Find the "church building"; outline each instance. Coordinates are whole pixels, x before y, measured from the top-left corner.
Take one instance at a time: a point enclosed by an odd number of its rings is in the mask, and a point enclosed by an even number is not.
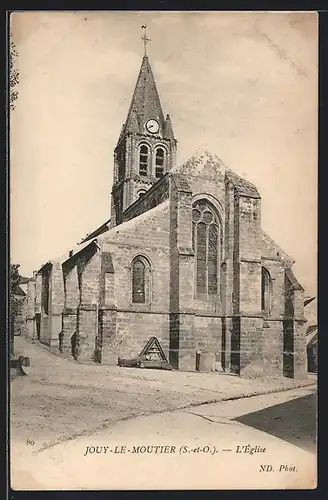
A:
[[[254,185],[234,173],[217,156],[205,152],[178,165],[176,158],[178,144],[170,116],[163,111],[149,59],[144,55],[130,106],[115,149],[110,218],[92,232],[69,254],[47,262],[33,276],[28,283],[27,304],[27,335],[81,362],[105,364],[117,364],[118,357],[129,358],[138,356],[150,338],[155,335],[173,369],[195,371],[198,353],[212,355],[215,363],[212,368],[239,375],[282,375],[302,379],[306,374],[306,351],[303,289],[292,272],[293,260],[261,229],[261,196]]]

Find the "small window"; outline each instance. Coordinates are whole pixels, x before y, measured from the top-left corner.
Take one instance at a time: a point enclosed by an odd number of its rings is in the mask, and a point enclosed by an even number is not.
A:
[[[147,176],[148,174],[149,151],[149,149],[146,145],[142,145],[140,148],[139,155],[139,174],[142,176]]]
[[[142,190],[138,192],[138,198],[141,198],[145,195],[146,191],[147,190]]]
[[[164,165],[165,153],[163,148],[157,148],[156,152],[155,161],[155,174],[156,178],[161,178],[164,174]]]
[[[263,267],[262,266],[261,285],[261,306],[262,312],[268,314],[271,312],[272,298],[272,282],[271,277],[267,269]]]

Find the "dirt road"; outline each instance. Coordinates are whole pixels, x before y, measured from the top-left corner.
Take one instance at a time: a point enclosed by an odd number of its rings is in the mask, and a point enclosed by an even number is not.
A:
[[[21,446],[13,448],[12,471],[13,486],[28,489],[149,489],[282,489],[286,488],[307,489],[315,487],[316,479],[315,430],[315,407],[306,403],[306,398],[316,395],[313,389],[303,388],[290,391],[192,407],[172,412],[166,412],[119,422],[106,429],[52,446],[43,451],[35,452],[32,446]],[[276,412],[285,420],[283,439],[277,437]],[[297,447],[288,442],[292,436],[301,438]],[[259,429],[264,420],[266,424],[266,433]],[[266,411],[266,418],[253,418]],[[244,418],[249,418],[248,426],[242,423]],[[292,410],[293,406],[297,408],[297,412]]]
[[[116,366],[82,365],[71,359],[66,359],[55,355],[44,347],[27,341],[23,338],[16,337],[15,342],[16,355],[30,356],[31,366],[26,369],[28,376],[11,380],[11,443],[25,445],[32,440],[34,449],[41,449],[55,443],[78,436],[91,434],[120,420],[202,404],[281,390],[315,383],[315,378],[311,377],[307,380],[299,381],[283,378],[266,378],[253,380],[217,373],[184,372],[123,368]]]

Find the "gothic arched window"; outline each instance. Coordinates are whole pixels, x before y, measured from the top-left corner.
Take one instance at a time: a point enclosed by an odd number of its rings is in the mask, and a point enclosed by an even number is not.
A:
[[[215,210],[206,200],[200,200],[193,205],[192,215],[193,233],[193,247],[195,254],[196,290],[196,295],[201,296],[213,296],[219,294],[219,278],[220,244],[220,222]]]
[[[160,147],[156,149],[155,162],[155,177],[157,178],[161,178],[164,174],[165,150],[164,152],[164,149]]]
[[[264,313],[268,314],[271,312],[272,302],[272,280],[270,274],[266,268],[262,267],[261,274],[261,308]]]
[[[141,145],[139,151],[139,174],[142,176],[147,176],[148,174],[149,154],[150,154],[148,146],[144,145]]]
[[[150,266],[148,261],[142,256],[138,256],[133,259],[132,264],[132,303],[141,304],[149,303],[150,299]]]

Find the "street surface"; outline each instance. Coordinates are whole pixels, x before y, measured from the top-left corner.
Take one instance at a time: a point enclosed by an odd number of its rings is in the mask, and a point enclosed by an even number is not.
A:
[[[12,446],[12,486],[21,489],[197,489],[310,489],[316,487],[316,451],[315,447],[316,397],[315,388],[300,388],[289,391],[203,405],[120,421],[102,430],[48,447],[41,451],[34,451],[33,445],[23,444]]]
[[[10,386],[10,404],[11,442],[13,446],[21,445],[25,450],[27,442],[33,442],[33,450],[39,450],[64,440],[94,433],[104,427],[112,427],[116,421],[160,412],[171,411],[207,403],[284,390],[316,383],[316,377],[312,376],[300,381],[278,377],[250,379],[215,372],[207,373],[155,370],[91,364],[81,364],[71,359],[66,359],[42,345],[29,342],[24,337],[15,337],[15,356],[21,355],[30,357],[30,367],[24,368],[28,376],[12,378]]]

